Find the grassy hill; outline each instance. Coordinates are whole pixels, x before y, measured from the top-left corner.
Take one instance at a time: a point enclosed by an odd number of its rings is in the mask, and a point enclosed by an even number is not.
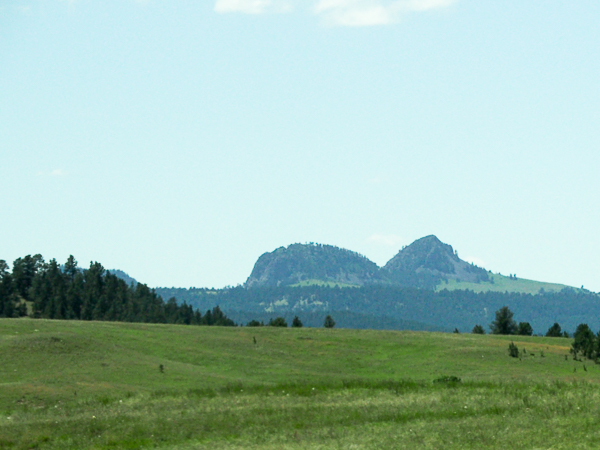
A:
[[[18,319],[0,319],[0,412],[0,448],[104,449],[125,448],[351,448],[440,448],[507,448],[591,448],[600,436],[598,428],[600,367],[592,363],[577,362],[568,357],[569,340],[560,338],[513,337],[523,354],[520,360],[507,356],[508,337],[461,334],[332,329],[231,328]],[[444,382],[445,376],[458,376],[462,382]]]
[[[446,282],[439,283],[436,287],[436,291],[440,291],[444,289],[453,290],[464,290],[468,289],[475,292],[510,292],[532,294],[537,294],[541,291],[550,292],[558,292],[565,288],[571,288],[568,286],[555,283],[541,282],[532,280],[517,278],[513,278],[497,274],[489,274],[490,281],[476,283],[470,282],[458,281],[450,279]]]

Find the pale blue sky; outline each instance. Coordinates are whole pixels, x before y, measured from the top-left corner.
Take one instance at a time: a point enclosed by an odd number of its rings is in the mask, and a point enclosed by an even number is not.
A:
[[[382,265],[404,245],[431,233],[453,246],[461,256],[497,273],[580,286],[600,292],[600,2],[432,0],[196,0],[192,1],[4,0],[0,5],[0,236],[0,258],[10,261],[32,252],[63,261],[72,253],[85,268],[92,259],[123,270],[152,286],[223,286],[244,283],[260,253],[297,242],[319,242],[356,250]]]

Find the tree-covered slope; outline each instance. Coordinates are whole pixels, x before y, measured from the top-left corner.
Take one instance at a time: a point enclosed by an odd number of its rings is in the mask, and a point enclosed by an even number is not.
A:
[[[244,285],[249,288],[260,286],[281,286],[292,285],[305,282],[320,282],[359,286],[384,281],[377,265],[365,257],[355,252],[329,245],[313,244],[293,244],[287,247],[281,247],[272,252],[261,255]]]
[[[494,317],[494,312],[504,306],[508,306],[515,314],[516,320],[530,322],[535,333],[545,333],[554,322],[558,322],[566,331],[573,332],[579,323],[587,323],[594,329],[600,328],[600,295],[587,291],[567,288],[559,292],[546,292],[533,295],[516,292],[475,292],[468,290],[443,290],[438,292],[426,289],[386,285],[371,285],[358,288],[343,288],[313,285],[301,287],[281,286],[267,286],[248,289],[241,287],[219,290],[197,289],[157,289],[157,293],[166,297],[174,297],[201,311],[218,304],[228,315],[238,322],[245,323],[251,318],[265,320],[279,316],[290,317],[297,314],[303,321],[310,318],[324,318],[327,313],[333,315],[340,327],[357,328],[388,328],[422,330],[439,329],[450,331],[457,327],[461,332],[469,332],[476,323],[487,329]]]

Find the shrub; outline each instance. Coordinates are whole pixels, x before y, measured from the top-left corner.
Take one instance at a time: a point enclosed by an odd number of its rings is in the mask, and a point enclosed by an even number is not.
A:
[[[485,330],[484,329],[481,325],[478,324],[473,327],[472,332],[474,334],[485,334]]]
[[[509,348],[509,356],[511,357],[518,358],[519,356],[519,352],[518,347],[513,343],[515,342],[511,342],[509,345],[508,350]]]
[[[274,319],[270,319],[269,323],[268,324],[269,326],[278,327],[287,327],[288,325],[284,318],[282,317],[278,317]]]
[[[435,384],[457,384],[462,382],[461,378],[454,376],[441,376],[441,377],[434,379],[433,382]]]

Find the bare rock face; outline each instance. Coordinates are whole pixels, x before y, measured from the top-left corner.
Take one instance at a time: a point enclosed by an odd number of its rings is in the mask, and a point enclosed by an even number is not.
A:
[[[377,265],[365,257],[349,250],[339,248],[334,246],[317,244],[293,244],[287,247],[280,247],[272,252],[261,255],[255,264],[252,272],[245,284],[246,287],[291,285],[310,280],[360,286],[383,281],[383,278]]]
[[[458,257],[451,246],[440,241],[436,236],[431,235],[419,239],[403,249],[381,269],[384,274],[394,284],[426,288],[432,289],[442,281],[452,279],[458,281],[475,282],[488,281],[489,277],[486,270],[465,262]]]

